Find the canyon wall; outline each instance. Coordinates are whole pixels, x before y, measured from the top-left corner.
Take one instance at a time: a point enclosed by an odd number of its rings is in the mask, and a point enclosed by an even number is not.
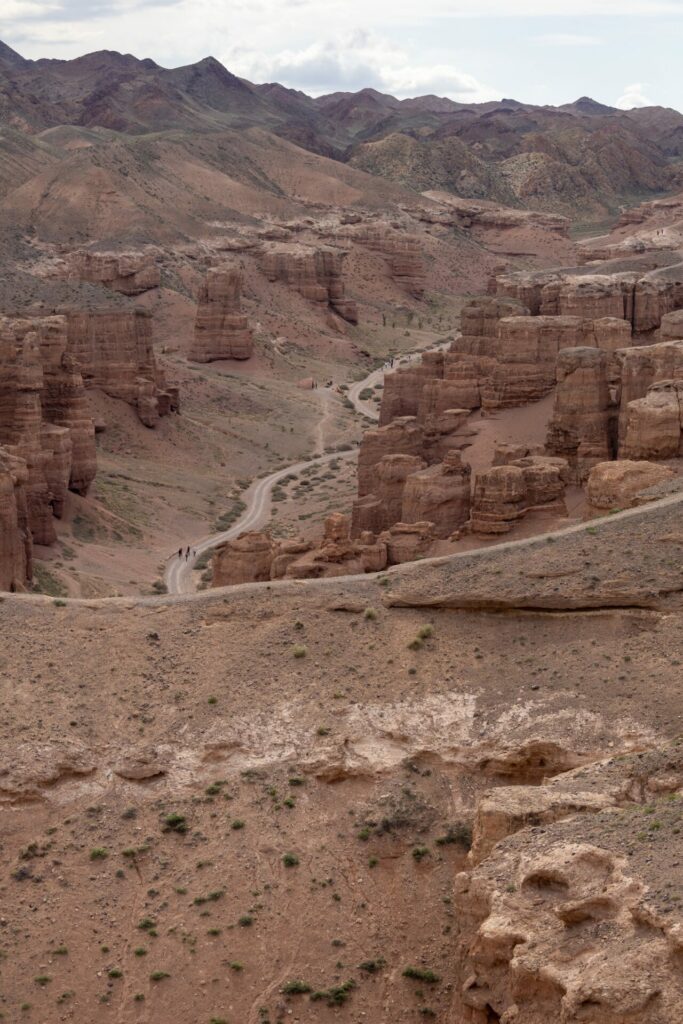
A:
[[[124,401],[135,408],[142,423],[150,428],[156,426],[160,417],[178,408],[178,393],[176,388],[167,385],[163,374],[157,365],[152,344],[152,314],[142,310],[108,310],[66,310],[68,350],[80,367],[86,387],[97,387],[110,396]]]
[[[263,247],[260,262],[261,269],[270,282],[280,281],[297,291],[306,299],[325,308],[330,308],[346,321],[354,324],[358,322],[357,304],[346,296],[343,272],[343,262],[346,254],[343,250],[329,246],[308,246],[301,244],[283,244],[273,243]]]
[[[0,443],[3,447],[3,516],[9,533],[3,544],[3,583],[18,587],[20,577],[30,578],[30,543],[52,544],[56,538],[53,516],[61,517],[69,488],[85,495],[96,471],[95,434],[93,421],[87,406],[83,380],[75,362],[68,352],[67,319],[62,316],[29,319],[0,318]]]

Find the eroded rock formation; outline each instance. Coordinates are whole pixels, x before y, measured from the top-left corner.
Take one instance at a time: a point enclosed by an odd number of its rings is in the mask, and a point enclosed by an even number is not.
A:
[[[167,385],[162,372],[157,365],[153,349],[151,314],[142,310],[125,311],[108,309],[94,311],[66,310],[68,350],[80,367],[86,387],[97,387],[112,397],[125,401],[136,409],[142,423],[150,428],[156,426],[160,417],[178,408],[178,389]]]
[[[389,275],[393,281],[413,298],[420,299],[424,296],[426,276],[421,242],[418,236],[399,231],[386,224],[366,224],[350,227],[346,233],[348,237],[373,251],[380,253],[387,260]]]
[[[355,540],[350,539],[350,518],[340,513],[333,513],[325,519],[323,536],[319,544],[301,540],[276,541],[267,533],[246,533],[215,548],[212,561],[213,573],[212,585],[216,587],[286,578],[293,579],[313,579],[325,576],[334,576],[379,571],[387,566],[387,547],[382,541],[367,533]]]
[[[82,377],[72,357],[68,354],[67,320],[62,316],[29,319],[0,318],[0,444],[4,445],[5,491],[9,494],[11,480],[14,494],[14,511],[8,497],[5,502],[9,537],[16,535],[14,520],[20,533],[20,540],[7,540],[7,546],[13,550],[24,547],[23,563],[3,552],[3,557],[11,567],[2,575],[16,588],[22,570],[30,576],[30,542],[49,545],[56,539],[53,516],[61,517],[68,489],[85,494],[96,472],[95,434],[93,421],[87,407]]]
[[[592,468],[588,477],[586,488],[589,503],[595,508],[606,509],[624,508],[638,502],[638,495],[649,488],[664,483],[675,475],[672,469],[662,465],[646,461],[635,461],[626,459],[616,461],[599,463]]]
[[[497,280],[497,293],[518,299],[527,305],[532,314],[558,316],[571,315],[594,319],[605,317],[615,317],[627,320],[637,334],[651,331],[658,327],[666,314],[683,307],[683,265],[676,264],[645,271],[631,270],[600,274],[581,272],[576,268],[500,275]]]
[[[400,522],[405,523],[431,522],[433,535],[440,538],[447,538],[469,521],[471,496],[471,467],[463,462],[461,451],[453,450],[447,454],[443,461],[427,468],[413,472],[406,479],[403,492]]]
[[[448,350],[426,353],[419,364],[399,369],[385,377],[379,421],[383,426],[402,416],[416,416],[420,422],[437,419],[448,409],[495,409],[522,405],[541,399],[555,387],[558,354],[563,348],[592,347],[608,354],[609,381],[614,384],[620,375],[617,351],[632,344],[631,328],[627,321],[611,317],[592,319],[575,316],[529,316],[519,300],[496,296],[473,300],[462,312],[463,335],[455,340]]]
[[[28,521],[27,495],[28,469],[24,460],[10,454],[8,448],[0,447],[0,591],[19,591],[25,589],[32,577],[32,537]]]
[[[558,775],[541,786],[510,786],[489,791],[479,802],[474,824],[470,869],[456,875],[455,904],[461,926],[460,984],[455,1009],[457,1017],[478,1024],[498,1020],[507,1024],[544,1024],[550,1020],[591,1024],[633,1021],[642,1024],[661,1024],[676,1017],[683,994],[679,966],[682,945],[680,918],[661,883],[661,861],[673,857],[673,851],[652,857],[648,812],[656,805],[657,829],[671,829],[683,781],[679,752],[674,748],[605,761]]]
[[[205,362],[222,359],[249,359],[253,353],[253,339],[247,318],[241,311],[241,271],[236,267],[220,267],[209,270],[199,292],[193,340],[188,355],[192,361]]]
[[[549,424],[546,445],[548,453],[568,459],[577,482],[584,482],[592,467],[616,454],[616,426],[607,379],[608,371],[608,360],[605,353],[595,348],[580,347],[560,351],[557,362],[557,384],[553,415]]]
[[[569,466],[565,459],[534,455],[492,467],[476,476],[472,501],[470,525],[472,531],[481,534],[501,534],[507,532],[531,510],[542,510],[566,516],[564,501],[565,486],[569,479]]]
[[[275,546],[268,533],[258,532],[247,532],[234,539],[225,542],[214,549],[212,559],[213,577],[212,582],[213,586],[228,586],[244,583],[263,582],[270,579],[271,567],[275,553]]]
[[[343,250],[327,246],[312,247],[299,244],[292,245],[272,243],[264,248],[260,261],[261,270],[271,282],[281,281],[299,292],[304,298],[325,308],[329,307],[346,321],[355,324],[358,320],[357,304],[346,296],[343,275],[343,262],[346,254]]]
[[[112,252],[94,252],[87,250],[77,250],[67,256],[67,276],[93,283],[101,284],[124,295],[133,296],[141,294],[160,285],[160,272],[153,252],[148,251]]]

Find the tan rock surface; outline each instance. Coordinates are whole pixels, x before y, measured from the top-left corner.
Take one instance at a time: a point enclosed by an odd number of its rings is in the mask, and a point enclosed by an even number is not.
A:
[[[671,479],[676,474],[667,467],[646,461],[637,461],[621,459],[615,462],[606,462],[595,465],[591,470],[587,480],[586,490],[589,502],[593,507],[603,509],[625,508],[633,504],[640,492]]]

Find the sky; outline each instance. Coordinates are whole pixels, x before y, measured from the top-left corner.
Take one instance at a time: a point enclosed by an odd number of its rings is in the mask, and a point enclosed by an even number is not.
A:
[[[177,67],[213,55],[233,72],[254,82],[277,81],[313,95],[371,87],[401,98],[432,93],[469,103],[507,97],[530,103],[562,104],[586,94],[601,102],[624,108],[654,104],[683,109],[683,0],[410,0],[146,0],[0,0],[0,39],[27,57],[70,58],[104,48],[151,58],[164,67]]]

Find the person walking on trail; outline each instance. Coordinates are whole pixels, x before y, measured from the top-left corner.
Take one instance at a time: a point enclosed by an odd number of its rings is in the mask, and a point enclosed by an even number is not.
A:
[[[183,551],[181,546],[178,551],[178,558],[181,559],[182,557]]]
[[[187,562],[188,558],[189,560],[190,551],[190,547],[188,546],[186,550],[185,558]]]

